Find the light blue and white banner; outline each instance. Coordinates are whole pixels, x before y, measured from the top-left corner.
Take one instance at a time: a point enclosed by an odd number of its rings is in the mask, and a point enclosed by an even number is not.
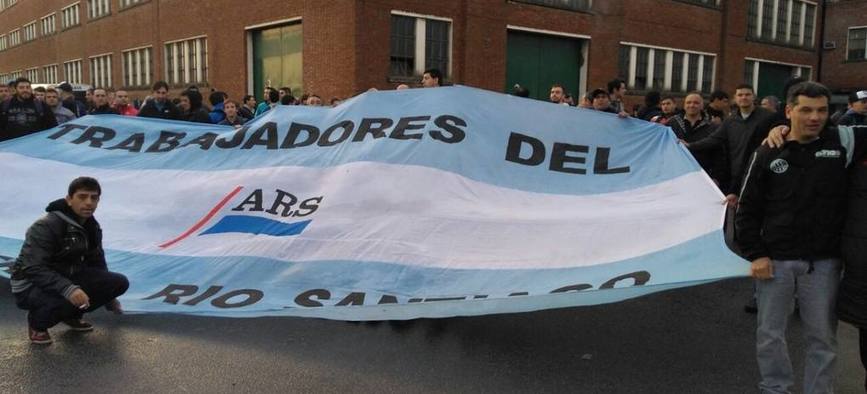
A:
[[[668,128],[638,120],[462,87],[368,92],[333,108],[279,106],[240,129],[109,115],[85,117],[44,132],[0,144],[0,256],[17,257],[26,230],[52,200],[65,196],[68,183],[77,176],[93,176],[102,183],[103,195],[96,215],[102,226],[110,269],[128,275],[132,287],[121,300],[128,312],[162,312],[241,317],[285,315],[351,320],[376,320],[506,313],[613,302],[658,291],[748,274],[748,264],[730,252],[723,243],[724,198]]]

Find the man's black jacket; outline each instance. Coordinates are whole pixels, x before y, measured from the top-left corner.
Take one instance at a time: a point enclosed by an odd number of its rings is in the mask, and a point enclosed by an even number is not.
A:
[[[751,155],[759,146],[770,130],[775,124],[775,115],[762,107],[756,107],[750,115],[745,119],[736,111],[722,122],[719,128],[706,138],[695,142],[689,143],[688,147],[691,152],[697,152],[721,148],[726,150],[728,165],[728,187],[723,189],[724,194],[736,194],[740,191],[743,178],[747,168],[747,163]]]
[[[67,298],[78,286],[70,281],[71,276],[86,266],[107,270],[102,244],[102,231],[95,218],[90,218],[82,224],[78,222],[75,214],[64,200],[60,199],[50,203],[46,209],[48,213],[33,224],[28,230],[19,256],[12,268],[12,291],[16,293],[21,292],[34,285],[46,292],[61,295]]]
[[[863,158],[867,144],[867,128],[829,128],[822,132],[818,140],[804,144],[789,140],[782,148],[761,147],[753,154],[744,180],[736,215],[736,238],[744,257],[750,260],[765,257],[777,260],[814,260],[840,257],[839,243],[846,213],[847,166],[851,161]]]

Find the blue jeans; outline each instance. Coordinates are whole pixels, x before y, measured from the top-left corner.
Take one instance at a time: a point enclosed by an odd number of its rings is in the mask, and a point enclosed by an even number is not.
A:
[[[786,341],[786,330],[789,317],[793,311],[795,294],[797,294],[807,347],[804,376],[804,393],[833,393],[837,342],[836,338],[837,320],[834,307],[841,273],[841,262],[835,258],[811,262],[800,260],[773,260],[773,279],[756,281],[758,305],[757,359],[762,379],[759,386],[762,393],[789,393],[794,383],[793,372]]]

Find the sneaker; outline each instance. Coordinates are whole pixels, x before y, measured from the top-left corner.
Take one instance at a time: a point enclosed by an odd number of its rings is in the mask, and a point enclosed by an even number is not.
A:
[[[93,330],[93,326],[92,324],[81,319],[68,319],[63,321],[64,324],[70,327],[71,330],[76,331],[84,332]]]
[[[52,344],[52,339],[47,331],[39,331],[32,328],[28,327],[28,333],[31,343],[43,345],[44,344]]]

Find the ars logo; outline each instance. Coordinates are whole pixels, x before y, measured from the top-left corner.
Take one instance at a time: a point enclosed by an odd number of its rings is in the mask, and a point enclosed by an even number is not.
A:
[[[191,236],[205,236],[213,234],[238,233],[283,237],[301,234],[312,221],[312,219],[303,219],[315,213],[324,199],[322,195],[301,200],[292,193],[277,189],[273,191],[261,189],[255,189],[248,194],[240,194],[244,187],[238,186],[224,197],[221,201],[211,208],[209,212],[186,231],[177,237],[158,246],[162,248],[167,248]],[[231,202],[234,206],[221,216],[217,215]],[[242,199],[238,199],[238,195],[247,196]]]
[[[776,174],[780,174],[784,173],[788,170],[789,166],[789,164],[786,160],[782,159],[777,159],[770,163],[770,170]]]

